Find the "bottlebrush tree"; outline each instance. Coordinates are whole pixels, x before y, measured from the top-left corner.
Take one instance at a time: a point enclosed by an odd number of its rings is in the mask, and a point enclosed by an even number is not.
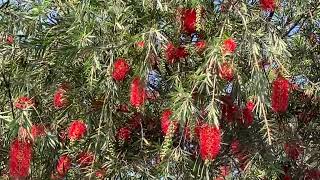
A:
[[[242,0],[207,1],[181,0],[170,1],[158,0],[126,1],[116,0],[22,1],[2,1],[0,7],[0,171],[0,179],[217,179],[320,179],[319,101],[320,79],[319,69],[320,45],[319,29],[320,11],[320,1],[261,0],[246,1]]]

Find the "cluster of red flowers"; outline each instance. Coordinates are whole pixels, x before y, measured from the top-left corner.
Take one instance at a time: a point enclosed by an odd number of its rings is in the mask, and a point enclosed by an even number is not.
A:
[[[128,127],[120,127],[122,128],[118,129],[116,135],[117,139],[118,139],[122,141],[127,141],[130,137],[132,132],[130,128]]]
[[[142,120],[142,114],[140,113],[134,113],[130,119],[127,125],[118,129],[116,133],[116,136],[118,140],[123,141],[128,141],[131,137],[132,131],[136,129],[140,128]]]
[[[130,69],[130,67],[128,63],[127,63],[125,59],[121,58],[118,58],[114,63],[114,68],[112,73],[112,77],[117,81],[121,81],[124,80]]]
[[[274,11],[276,7],[276,5],[275,0],[260,0],[260,5],[263,10],[268,11]]]
[[[32,124],[31,130],[31,134],[34,140],[35,138],[36,140],[36,138],[44,136],[46,133],[46,129],[44,125],[42,124],[34,124],[33,126]]]
[[[161,126],[162,132],[164,135],[168,135],[169,131],[169,129],[172,123],[173,132],[176,132],[178,129],[178,125],[177,121],[171,121],[170,118],[172,114],[172,111],[170,109],[166,109],[162,112],[161,121]]]
[[[225,40],[224,39],[222,50],[223,54],[234,53],[237,47],[237,45],[234,39],[233,38],[229,38]]]
[[[131,105],[135,107],[139,107],[143,105],[145,101],[146,96],[145,91],[143,84],[140,79],[140,77],[136,77],[132,80],[131,84],[130,95],[130,101]]]
[[[11,177],[19,178],[23,178],[28,176],[29,174],[30,165],[32,157],[32,144],[29,142],[16,139],[14,140],[13,140],[10,147],[9,158],[9,173]]]
[[[13,36],[9,35],[8,35],[6,39],[6,41],[8,45],[12,45],[14,43],[14,39]]]
[[[68,128],[68,136],[70,140],[70,141],[74,141],[79,140],[84,137],[85,134],[87,130],[87,127],[85,123],[81,120],[75,120],[71,122]]]
[[[195,44],[197,51],[197,52],[201,54],[205,49],[207,46],[206,41],[202,40],[199,41],[195,43]]]
[[[248,101],[243,109],[239,109],[239,107],[233,103],[232,97],[228,95],[224,96],[222,98],[223,105],[222,103],[221,107],[222,115],[222,119],[224,120],[228,123],[237,122],[242,125],[246,127],[248,127],[251,125],[252,125],[254,118],[253,112],[254,104],[252,101]]]
[[[57,171],[58,175],[63,177],[64,176],[65,176],[71,167],[71,162],[72,162],[71,158],[67,155],[63,155],[59,157],[56,168],[56,173]]]
[[[18,109],[25,110],[31,107],[34,107],[35,103],[34,102],[31,98],[24,96],[23,97],[19,97],[15,102],[15,107]]]
[[[242,115],[240,123],[241,123],[246,127],[250,126],[251,125],[252,125],[254,119],[253,110],[254,106],[255,106],[253,102],[252,101],[248,101],[245,108],[242,111]]]
[[[313,169],[308,170],[305,172],[305,176],[304,179],[307,180],[319,180],[320,178],[320,170],[315,168]]]
[[[197,17],[197,13],[195,9],[182,9],[181,12],[181,21],[183,33],[184,32],[188,34],[191,34],[196,32],[196,27],[197,21],[196,23]]]
[[[77,155],[77,163],[81,166],[79,167],[84,167],[91,166],[93,164],[94,160],[94,154],[92,152],[86,151],[85,151],[81,152],[81,153]]]
[[[219,176],[214,179],[216,180],[225,180],[226,178],[230,173],[230,166],[224,165],[220,167],[220,175]]]
[[[53,104],[55,108],[55,109],[59,109],[63,108],[67,106],[69,102],[65,94],[66,94],[66,93],[68,89],[68,87],[66,86],[61,86],[55,91],[53,99]]]
[[[199,132],[200,136],[199,141],[200,151],[200,155],[203,160],[214,160],[217,156],[219,153],[221,146],[221,133],[219,128],[213,125],[203,124],[205,125],[202,125]]]
[[[288,106],[289,100],[289,87],[290,89],[289,81],[281,76],[278,76],[276,80],[273,81],[272,85],[272,89],[271,104],[273,111],[276,112],[281,113],[286,112]]]
[[[240,145],[240,141],[236,139],[233,139],[231,143],[230,150],[231,148],[231,153],[237,158],[240,165],[241,170],[244,170],[246,167],[248,163],[248,155],[247,157],[248,152]]]
[[[174,44],[170,43],[169,42],[166,46],[165,52],[165,56],[167,60],[168,63],[172,64],[181,59],[183,59],[187,57],[188,55],[188,53],[186,49],[184,49],[186,48],[182,46],[178,47],[175,47]]]
[[[219,67],[219,74],[220,78],[226,81],[232,81],[234,76],[233,68],[232,67],[229,63],[225,62]]]
[[[303,150],[303,149],[297,142],[291,141],[292,142],[288,142],[284,144],[284,148],[285,152],[291,159],[296,160],[298,159]]]

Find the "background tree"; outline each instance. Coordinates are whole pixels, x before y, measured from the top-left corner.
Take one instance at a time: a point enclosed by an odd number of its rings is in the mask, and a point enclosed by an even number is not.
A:
[[[0,73],[0,170],[2,178],[25,179],[104,179],[261,179],[320,179],[319,161],[320,157],[319,134],[319,33],[320,5],[319,1],[264,0],[237,1],[233,0],[211,1],[178,0],[172,1],[155,0],[129,1],[113,0],[1,1],[0,24]]]

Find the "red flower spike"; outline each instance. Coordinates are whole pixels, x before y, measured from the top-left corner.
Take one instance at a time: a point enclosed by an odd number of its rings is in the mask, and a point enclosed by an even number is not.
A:
[[[10,147],[9,158],[9,173],[10,177],[19,178],[27,177],[29,174],[30,165],[32,157],[32,144],[29,142],[21,141],[17,139],[16,139],[14,140],[13,140]]]
[[[260,0],[260,4],[261,8],[265,11],[269,11],[273,12],[275,10],[276,6],[275,0]]]
[[[230,167],[225,165],[224,166],[220,166],[220,175],[216,178],[214,179],[217,180],[225,180],[226,176],[228,176],[230,173]]]
[[[228,123],[229,123],[233,122],[236,118],[236,116],[238,112],[238,107],[235,105],[233,103],[232,97],[227,95],[227,96],[222,97],[222,100],[224,104],[223,103],[221,108],[222,114],[222,119],[226,121]]]
[[[288,142],[284,144],[284,148],[285,152],[291,159],[296,160],[298,159],[303,150],[301,146],[298,143],[294,142]]]
[[[221,146],[221,135],[220,131],[218,127],[206,124],[205,126],[204,124],[200,130],[199,147],[200,145],[200,155],[203,160],[214,160],[217,156],[219,153]]]
[[[128,63],[127,63],[125,59],[121,58],[118,58],[114,63],[114,68],[112,73],[112,77],[117,81],[121,81],[124,80],[130,69],[130,67]]]
[[[240,151],[240,141],[236,139],[233,139],[231,143],[231,147],[230,145],[231,149],[231,151],[233,155],[235,155],[239,153]]]
[[[32,124],[31,130],[31,134],[34,139],[39,138],[37,137],[42,137],[46,135],[46,129],[44,125],[42,124],[34,124],[33,126]]]
[[[305,176],[304,179],[307,180],[319,180],[320,178],[320,170],[318,169],[310,169],[312,170],[308,170],[305,172]]]
[[[8,45],[12,45],[14,41],[14,40],[13,36],[9,35],[8,34],[6,41]]]
[[[33,100],[31,98],[24,96],[19,98],[15,101],[15,107],[18,109],[24,110],[34,106],[35,105]]]
[[[254,118],[253,114],[251,110],[247,108],[244,108],[242,111],[242,116],[241,121],[242,119],[241,124],[242,124],[246,127],[250,127],[248,126],[252,125]]]
[[[68,104],[69,103],[67,97],[65,95],[66,91],[64,90],[66,89],[58,88],[55,93],[54,96],[53,100],[53,104],[55,108],[56,109],[60,109],[66,107]]]
[[[286,174],[283,179],[284,180],[292,180],[291,176],[287,174]]]
[[[206,41],[202,40],[201,40],[197,42],[196,43],[195,45],[198,53],[202,53],[206,48],[207,44],[206,46]]]
[[[176,121],[172,121],[170,119],[170,116],[173,114],[171,110],[169,109],[165,109],[162,113],[161,122],[161,126],[162,132],[164,135],[168,135],[169,131],[168,131],[171,124],[171,121],[173,124],[173,128],[174,130],[172,131],[176,132],[178,129],[178,125]]]
[[[98,179],[103,179],[105,175],[105,173],[106,173],[104,169],[100,169],[95,171],[95,175],[97,178]]]
[[[143,41],[138,41],[137,43],[136,41],[136,45],[139,49],[143,49],[145,44],[145,42]]]
[[[248,101],[246,104],[246,108],[252,112],[253,112],[253,110],[255,106],[255,105],[252,101]]]
[[[167,61],[169,64],[173,64],[176,60],[176,48],[172,43],[168,43],[166,46],[165,52],[165,56]]]
[[[74,120],[74,121],[70,123],[68,130],[68,136],[71,142],[72,141],[79,140],[84,137],[85,134],[87,130],[86,124],[81,120]]]
[[[219,74],[220,78],[227,81],[231,81],[233,80],[233,76],[234,76],[232,67],[226,62],[225,62],[220,66],[219,70]]]
[[[60,155],[56,168],[56,172],[57,170],[58,175],[63,176],[65,176],[70,168],[71,166],[71,158],[67,155],[62,155],[61,157]]]
[[[288,106],[289,100],[289,81],[286,79],[280,76],[275,80],[273,81],[272,86],[271,104],[273,112],[281,113],[286,112]]]
[[[130,101],[131,105],[135,107],[139,107],[143,105],[145,100],[145,91],[143,87],[142,83],[139,77],[135,77],[132,81],[131,83],[130,96]]]
[[[116,135],[117,139],[122,141],[126,141],[130,139],[131,134],[131,130],[127,127],[123,127],[119,129],[118,128]]]
[[[181,46],[177,48],[175,52],[176,59],[178,60],[186,58],[188,55],[188,53],[186,49],[184,48],[186,47]]]
[[[223,53],[223,54],[232,53],[234,53],[237,47],[237,45],[234,39],[233,38],[229,38],[225,40],[224,39],[223,45],[223,49],[222,47]]]
[[[182,11],[181,20],[182,26],[182,30],[186,33],[191,34],[196,32],[196,19],[197,14],[195,9],[183,9]]]
[[[84,167],[91,166],[93,164],[94,160],[94,155],[90,152],[81,152],[77,157],[77,163],[81,166],[79,167]]]

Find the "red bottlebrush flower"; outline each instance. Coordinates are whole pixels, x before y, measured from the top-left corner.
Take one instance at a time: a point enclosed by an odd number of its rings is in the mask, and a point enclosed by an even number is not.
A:
[[[129,123],[129,127],[134,130],[135,129],[141,128],[139,127],[142,125],[140,125],[142,121],[142,114],[140,113],[134,113],[132,117],[130,118]]]
[[[303,150],[301,146],[298,143],[294,142],[288,142],[284,144],[284,148],[285,152],[291,159],[296,160],[298,159]]]
[[[53,100],[53,104],[55,108],[56,109],[60,109],[66,107],[68,104],[68,100],[65,95],[66,91],[64,90],[66,89],[58,88],[55,93],[54,96]]]
[[[118,128],[116,135],[117,139],[121,140],[122,141],[126,141],[130,138],[131,134],[131,130],[127,127],[123,127],[119,129]]]
[[[237,47],[237,45],[234,39],[233,38],[229,38],[225,40],[224,39],[223,45],[223,49],[222,47],[223,53],[223,54],[232,53],[234,53]]]
[[[57,173],[61,176],[65,176],[69,169],[70,169],[71,165],[71,158],[67,155],[62,155],[61,157],[60,155],[56,168]]]
[[[201,53],[205,50],[206,46],[206,41],[202,40],[201,40],[197,42],[196,43],[195,45],[198,53]]]
[[[239,153],[240,151],[240,141],[236,139],[233,139],[231,143],[231,146],[230,146],[232,154],[235,155]]]
[[[176,60],[176,48],[172,43],[168,43],[166,46],[165,53],[166,60],[167,60],[169,64],[173,64]]]
[[[310,169],[312,170],[308,170],[305,172],[305,176],[304,179],[307,180],[319,180],[320,178],[320,170],[318,169]]]
[[[42,124],[34,124],[33,126],[32,124],[31,130],[31,134],[34,139],[38,138],[36,137],[41,137],[45,135],[46,133],[46,129],[44,125]]]
[[[105,173],[106,173],[104,169],[100,169],[95,171],[95,175],[97,179],[103,179],[105,175]]]
[[[29,174],[30,165],[32,157],[32,144],[29,142],[21,141],[17,139],[13,140],[10,147],[9,158],[9,173],[11,177],[27,177]]]
[[[14,41],[14,40],[13,36],[9,35],[8,35],[6,40],[7,44],[12,45]]]
[[[200,130],[200,136],[199,140],[200,150],[200,155],[203,160],[212,160],[216,158],[219,153],[221,146],[220,147],[221,141],[221,134],[219,128],[215,126],[208,125],[206,124],[205,126],[204,124]]]
[[[225,165],[223,166],[221,166],[220,169],[220,175],[216,178],[214,179],[217,180],[225,180],[225,177],[229,175],[230,173],[230,167]]]
[[[136,45],[139,49],[143,49],[145,44],[145,42],[143,41],[138,41],[137,43],[136,41]]]
[[[226,121],[228,123],[230,123],[234,121],[238,112],[238,108],[237,106],[233,104],[232,99],[232,97],[227,95],[228,96],[224,96],[223,95],[222,100],[224,104],[223,103],[221,107],[222,115],[222,119]]]
[[[176,47],[175,55],[177,60],[186,58],[188,55],[188,53],[186,49],[184,48],[186,47],[181,46],[177,48]]]
[[[79,140],[84,137],[85,134],[87,130],[86,124],[81,120],[74,120],[74,121],[70,123],[68,130],[68,136],[71,141]]]
[[[191,34],[196,32],[196,19],[197,14],[195,9],[183,9],[182,11],[181,20],[182,26],[182,30],[186,33]]]
[[[171,124],[170,116],[172,115],[172,111],[169,109],[165,109],[162,113],[161,122],[161,126],[162,132],[164,135],[168,135],[169,131],[168,131]],[[176,121],[172,121],[173,125],[173,132],[176,132],[178,128],[178,125]]]
[[[135,77],[132,81],[131,83],[130,96],[130,101],[131,105],[135,107],[139,107],[139,106],[143,105],[143,104],[145,100],[145,91],[143,87],[142,83],[139,77]]]
[[[242,114],[241,123],[242,124],[246,127],[250,127],[248,126],[252,125],[254,118],[253,114],[251,110],[247,108],[245,108],[242,110]]]
[[[252,112],[255,106],[255,105],[252,101],[248,101],[246,104],[246,108]]]
[[[121,58],[118,58],[114,63],[114,68],[112,73],[112,77],[117,81],[121,81],[124,80],[130,69],[130,67],[128,63],[127,63],[125,59]]]
[[[280,76],[275,80],[273,82],[272,87],[272,91],[271,102],[272,110],[275,112],[281,113],[286,112],[288,106],[289,98],[289,81],[286,79]]]
[[[220,78],[227,81],[231,81],[233,80],[233,76],[234,76],[232,67],[226,62],[225,62],[220,66],[219,70],[219,74]]]
[[[86,151],[82,152],[77,156],[77,163],[81,166],[79,167],[84,167],[91,166],[93,164],[94,160],[94,155],[90,152],[84,152]]]
[[[284,180],[292,180],[291,176],[287,174],[286,174],[283,179]]]
[[[15,107],[19,109],[23,110],[27,109],[31,107],[34,107],[34,102],[31,98],[23,96],[23,97],[18,98],[15,102]]]
[[[274,11],[276,6],[275,0],[260,0],[260,4],[261,8],[265,11]]]
[[[168,63],[171,64],[172,64],[181,59],[185,58],[189,55],[185,47],[181,46],[177,48],[176,48],[171,42],[166,45],[165,54],[165,56],[167,60]]]

